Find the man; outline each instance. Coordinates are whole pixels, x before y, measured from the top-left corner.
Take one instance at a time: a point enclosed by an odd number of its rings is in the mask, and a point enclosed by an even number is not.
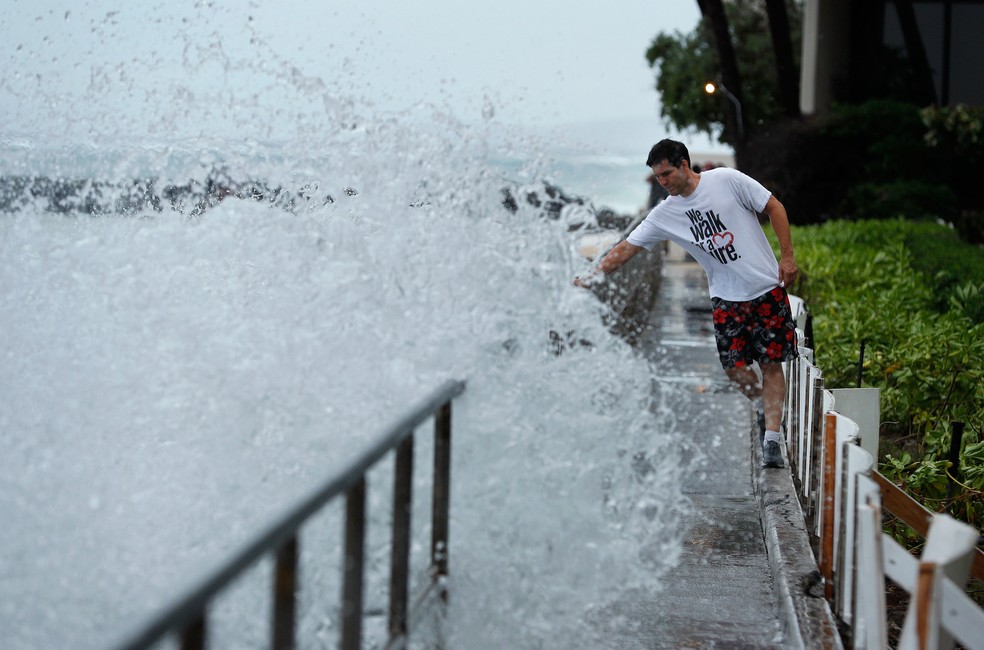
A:
[[[589,276],[575,279],[574,285],[585,287],[600,275],[610,274],[643,249],[651,250],[659,241],[670,240],[680,245],[698,261],[706,274],[712,303],[715,337],[720,360],[730,380],[757,406],[765,467],[782,467],[779,430],[785,386],[782,363],[796,357],[795,327],[785,288],[798,276],[785,206],[758,182],[737,170],[721,167],[699,174],[693,170],[686,145],[666,138],[652,148],[646,163],[669,196],[650,211],[647,217],[600,261]],[[760,212],[768,216],[780,244],[780,258],[778,262],[757,219]],[[759,365],[761,382],[751,364]]]

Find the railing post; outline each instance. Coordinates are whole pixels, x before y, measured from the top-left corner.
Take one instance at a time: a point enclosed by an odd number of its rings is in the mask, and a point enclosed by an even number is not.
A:
[[[787,416],[789,424],[788,429],[787,454],[792,467],[793,478],[797,480],[797,486],[802,482],[798,480],[801,475],[800,449],[802,445],[802,419],[800,411],[803,358],[798,355],[790,364],[789,382],[791,387],[789,405]]]
[[[857,372],[856,387],[861,388],[862,384],[862,380],[866,342],[863,339],[860,344],[860,348],[859,359],[857,368]]]
[[[924,649],[935,648],[938,644],[937,640],[939,633],[937,629],[938,617],[933,615],[938,606],[933,597],[940,598],[936,593],[937,579],[936,580],[937,565],[932,562],[920,562],[918,566],[918,572],[916,580],[916,589],[913,596],[916,618],[915,622],[916,638],[919,648]]]
[[[451,402],[449,401],[440,407],[435,416],[434,467],[434,479],[432,513],[432,541],[431,554],[433,578],[439,585],[439,591],[442,601],[447,602],[447,591],[442,581],[448,574],[448,560],[450,493],[451,445]]]
[[[274,650],[293,650],[295,643],[295,619],[298,557],[298,543],[296,534],[290,537],[277,552],[274,576],[273,601],[273,620],[271,646]]]
[[[806,459],[807,480],[806,484],[807,496],[807,512],[814,529],[814,535],[819,535],[820,515],[819,509],[823,506],[817,503],[821,488],[822,474],[820,465],[824,423],[823,418],[823,389],[824,383],[822,377],[813,377],[811,398],[807,402],[809,433],[809,449]]]
[[[366,482],[364,476],[347,491],[344,560],[344,577],[342,601],[342,630],[340,646],[342,650],[360,650],[361,646],[363,595],[363,584]]]
[[[880,493],[877,484],[868,476],[859,473],[856,477],[857,485],[857,538],[856,577],[854,581],[856,592],[853,599],[853,649],[858,650],[870,648],[888,648],[887,639],[884,569],[884,557]]]
[[[207,634],[205,608],[181,631],[181,650],[205,650]]]
[[[409,560],[411,529],[413,461],[414,438],[411,433],[399,446],[396,452],[394,482],[390,590],[389,631],[390,639],[407,635]]]
[[[827,600],[831,600],[833,596],[834,540],[836,461],[836,442],[837,416],[833,413],[826,413],[824,419],[821,484],[821,511],[820,570],[825,582],[824,593]]]
[[[796,472],[794,476],[798,481],[797,485],[802,493],[805,474],[804,462],[807,446],[806,438],[806,400],[807,384],[806,377],[807,363],[802,354],[796,358],[796,394],[794,398],[796,413],[795,411],[796,425],[794,430],[796,434]]]
[[[788,362],[785,375],[786,387],[783,407],[784,429],[786,437],[787,456],[793,468],[798,464],[794,461],[796,450],[795,432],[796,430],[795,399],[794,395],[796,388],[796,379],[798,371],[798,363],[799,359],[798,357]]]
[[[953,498],[959,492],[957,482],[961,480],[960,465],[960,452],[962,444],[962,439],[965,423],[954,420],[951,424],[951,442],[948,455],[948,459],[951,465],[947,473],[948,477],[947,498]]]

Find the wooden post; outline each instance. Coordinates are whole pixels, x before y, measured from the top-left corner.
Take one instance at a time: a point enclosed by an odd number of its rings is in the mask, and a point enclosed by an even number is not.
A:
[[[786,424],[785,428],[787,441],[787,454],[794,477],[799,468],[799,464],[797,455],[799,447],[799,418],[797,400],[799,388],[799,365],[801,361],[800,357],[796,357],[788,365],[786,376],[787,388],[785,396],[784,413]]]
[[[887,648],[886,599],[884,584],[884,566],[882,522],[879,491],[877,485],[867,476],[858,473],[856,480],[858,511],[857,509],[856,552],[857,577],[854,581],[855,595],[852,604],[852,617],[853,649],[866,650],[872,648]]]
[[[808,490],[806,512],[816,537],[820,534],[822,504],[817,503],[821,492],[822,470],[821,466],[824,423],[823,422],[823,380],[818,371],[807,375],[812,377],[811,396],[807,403],[809,430],[809,447],[805,463],[807,471],[805,486]]]
[[[927,650],[935,645],[932,637],[935,637],[935,618],[933,610],[937,607],[934,601],[934,587],[937,565],[931,562],[920,562],[919,567],[915,597],[916,609],[916,631],[918,647],[921,650]]]
[[[822,494],[821,511],[821,554],[820,570],[825,582],[824,593],[828,601],[833,598],[834,538],[836,462],[836,429],[837,425],[836,414],[829,413],[825,415],[825,424],[823,436]]]

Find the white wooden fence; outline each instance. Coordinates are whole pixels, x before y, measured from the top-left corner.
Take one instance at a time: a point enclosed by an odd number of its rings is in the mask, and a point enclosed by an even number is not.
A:
[[[931,513],[876,471],[880,409],[878,389],[826,389],[821,370],[814,364],[813,351],[803,345],[808,316],[802,299],[791,297],[800,345],[800,357],[786,365],[787,385],[784,434],[787,453],[824,582],[824,594],[836,615],[850,628],[854,649],[887,649],[886,576],[910,594],[910,602],[897,648],[952,648],[955,641],[972,650],[984,650],[984,611],[964,591],[970,573],[984,581],[984,554],[976,546],[979,531],[944,514]],[[926,538],[921,557],[916,558],[882,530],[882,511],[890,512]]]

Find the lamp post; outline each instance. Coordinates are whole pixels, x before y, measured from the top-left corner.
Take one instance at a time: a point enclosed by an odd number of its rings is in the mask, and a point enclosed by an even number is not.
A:
[[[712,95],[719,89],[723,92],[734,105],[736,113],[736,122],[738,141],[743,141],[743,126],[742,109],[741,104],[737,98],[722,84],[716,84],[712,82],[707,82],[704,87],[706,93]]]

